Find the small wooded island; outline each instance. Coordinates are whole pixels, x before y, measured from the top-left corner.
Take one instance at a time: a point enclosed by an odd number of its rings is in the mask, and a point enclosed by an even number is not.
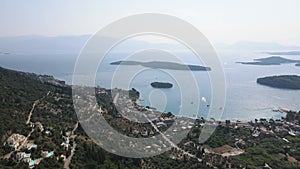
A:
[[[110,63],[112,65],[121,65],[134,66],[136,65],[145,67],[149,68],[158,69],[163,69],[176,70],[193,71],[211,71],[211,69],[212,68],[198,65],[189,65],[172,62],[152,61],[150,62],[129,61],[118,61]]]
[[[288,89],[299,90],[300,88],[300,76],[294,75],[282,75],[278,76],[274,76],[259,78],[257,79],[257,83],[259,84],[268,86],[276,88],[284,89]]]
[[[170,83],[164,82],[152,82],[151,85],[152,87],[157,88],[171,88],[174,86]]]
[[[253,62],[236,62],[241,64],[256,65],[278,65],[285,64],[296,63],[296,65],[297,67],[300,62],[300,60],[294,60],[285,58],[278,56],[273,56],[271,57],[256,59],[255,58]]]

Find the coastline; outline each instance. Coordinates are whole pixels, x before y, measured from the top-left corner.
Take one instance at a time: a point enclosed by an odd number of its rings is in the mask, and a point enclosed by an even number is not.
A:
[[[224,121],[229,120],[233,121],[237,121],[248,122],[254,120],[256,118],[273,119],[279,119],[285,116],[282,116],[282,113],[280,113],[274,114],[274,112],[272,110],[273,104],[272,106],[270,105],[268,113],[273,114],[269,116],[265,114],[264,116],[259,116],[252,118],[243,119],[239,119],[239,117],[234,117],[223,119],[221,120]],[[52,76],[48,76],[50,77],[54,77],[57,81],[58,82],[64,81],[66,86],[68,86],[72,87],[72,84],[71,84],[63,78],[62,77]],[[37,73],[31,72],[25,72],[22,70],[16,70],[16,71],[28,74],[34,74],[38,76],[46,76],[44,75],[38,75]],[[287,107],[293,110],[293,108],[289,106],[283,105],[277,105],[278,107],[280,106]],[[197,116],[199,117],[190,117],[193,118],[201,118],[201,116]],[[148,105],[142,105],[146,107]],[[98,87],[96,86],[91,86],[94,87]],[[245,112],[248,112],[246,109]],[[294,109],[296,111],[298,109]],[[260,110],[256,111],[259,112],[259,111]],[[140,102],[139,104],[141,104]]]
[[[195,120],[199,120],[203,119],[208,121],[221,122],[225,122],[229,120],[230,121],[235,121],[238,123],[249,123],[256,119],[243,120],[235,119],[237,120],[229,119],[219,119],[211,120],[214,118],[208,118],[197,116],[199,117],[192,117],[181,115],[174,114],[173,112],[169,112],[173,115],[180,118],[181,117],[187,118]],[[140,96],[138,99],[133,102],[140,107],[144,108],[145,109],[153,110],[158,111],[157,108],[148,106],[147,105],[143,105],[138,102],[141,101]],[[277,111],[281,114],[283,113],[287,114],[287,110],[289,110],[293,112],[298,112],[294,110],[293,110],[283,107],[278,106],[279,111]],[[57,80],[54,76],[54,79],[53,80],[53,76],[41,75],[44,77],[49,77],[51,81],[50,83],[53,83],[53,81],[55,85],[62,82],[62,80]],[[260,117],[260,119],[267,119],[280,120],[280,118],[275,119],[271,118]],[[65,83],[63,83],[63,85],[68,87],[72,88],[72,85]],[[113,89],[101,88],[107,90],[111,90]],[[270,107],[270,112],[272,112],[272,110]],[[97,88],[99,87],[95,87],[95,91]],[[117,89],[120,90],[124,90],[122,89]],[[162,112],[160,113],[164,113],[166,112]],[[57,82],[55,81],[56,79],[57,81]]]

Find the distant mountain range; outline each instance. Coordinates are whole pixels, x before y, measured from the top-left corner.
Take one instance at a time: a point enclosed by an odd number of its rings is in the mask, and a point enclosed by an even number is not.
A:
[[[300,51],[289,51],[285,52],[266,52],[267,54],[274,55],[300,55]]]
[[[93,35],[82,35],[80,36],[57,36],[53,37],[39,36],[27,36],[5,37],[0,37],[0,55],[7,54],[68,54],[79,53],[89,39]],[[266,43],[258,42],[242,41],[234,44],[217,43],[213,46],[218,50],[261,50],[270,51],[270,54],[276,54],[271,52],[281,52],[281,53],[275,53],[281,55],[281,54],[290,55],[300,54],[300,46],[286,46],[276,43]],[[133,39],[127,41],[125,45],[120,48],[118,48],[119,52],[124,52],[139,48],[149,48],[153,47],[153,44],[151,43],[139,40],[131,40]],[[154,46],[154,47],[158,46],[163,49],[176,50],[182,50],[179,45],[173,44],[161,43]],[[107,42],[113,40],[113,38],[109,37],[102,38]],[[291,50],[291,52],[283,53],[280,50]]]
[[[38,36],[29,36],[7,37],[0,37],[0,55],[9,54],[78,54],[84,46],[93,35],[83,35],[81,36],[58,36],[54,37]],[[143,41],[130,39],[120,47],[118,47],[116,52],[124,52],[141,48],[152,48],[153,44]],[[179,46],[171,44],[165,44],[155,44],[162,48],[173,49],[177,50]],[[116,39],[109,37],[101,37],[101,42],[106,43]]]
[[[80,36],[59,36],[55,37],[35,36],[29,36],[7,37],[0,37],[0,52],[4,52],[12,54],[59,54],[74,53],[78,53],[81,49],[90,36],[88,35],[84,35]]]
[[[300,46],[285,46],[278,43],[268,42],[257,42],[245,41],[241,41],[233,44],[219,43],[215,44],[215,48],[217,49],[224,50],[247,50],[266,51],[273,51],[271,52],[264,52],[267,53],[271,53],[274,51],[279,52],[277,51],[284,50],[300,50]],[[273,55],[277,55],[277,54],[275,54]]]

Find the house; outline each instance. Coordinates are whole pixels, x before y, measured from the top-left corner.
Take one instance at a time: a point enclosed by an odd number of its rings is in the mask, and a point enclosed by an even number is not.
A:
[[[52,157],[54,155],[54,151],[52,151],[48,153],[46,157]]]
[[[141,131],[141,135],[144,137],[148,137],[148,131],[146,130],[142,132]]]
[[[158,127],[167,127],[167,125],[163,122],[159,122],[155,125]]]
[[[17,149],[15,148],[19,147],[20,144],[24,141],[26,137],[22,135],[18,134],[12,134],[7,140],[7,142],[8,146]]]
[[[282,138],[285,142],[289,143],[290,141],[288,139],[284,138]]]
[[[296,136],[296,133],[292,130],[288,132],[288,134],[294,137]]]
[[[245,141],[241,139],[239,139],[236,143],[236,145],[240,148],[245,149],[246,145]]]
[[[31,128],[35,127],[35,124],[31,122],[30,121],[29,125]]]
[[[60,145],[63,146],[67,151],[69,147],[69,144],[68,144],[64,142]]]
[[[47,151],[42,151],[41,154],[42,157],[45,158],[52,157],[54,155],[54,151],[49,152]]]
[[[58,155],[56,159],[57,161],[61,159],[64,161],[66,160],[66,156],[62,154],[59,156]]]
[[[30,158],[31,156],[30,152],[29,154],[24,154],[24,158]]]
[[[261,168],[264,169],[272,169],[266,162],[265,165]]]
[[[31,160],[29,163],[29,167],[32,168],[33,168],[35,164],[35,160]]]
[[[278,119],[276,120],[275,121],[275,125],[280,126],[282,126],[283,123],[284,122]]]
[[[60,145],[62,146],[67,149],[68,149],[69,145],[69,138],[64,136],[63,135],[64,140],[62,144]]]
[[[26,163],[29,163],[33,160],[30,158],[24,158],[22,161]]]
[[[140,132],[139,131],[135,129],[135,130],[132,131],[132,133],[136,138]]]
[[[156,134],[151,130],[149,134],[152,135]]]
[[[174,119],[166,118],[168,119],[165,119],[162,121],[166,124],[171,124],[175,122],[175,120]]]
[[[67,137],[63,136],[64,140],[64,143],[69,144],[70,140],[69,142],[69,137]]]
[[[31,157],[31,154],[30,153],[26,154],[25,152],[18,152],[16,155],[16,160],[21,161],[19,160],[26,159],[27,159]]]
[[[252,134],[253,137],[258,137],[260,134],[261,133],[257,130],[254,130]]]
[[[37,145],[32,143],[28,143],[26,146],[27,149],[29,150],[33,149],[37,149]]]
[[[18,152],[16,155],[16,160],[20,161],[21,160],[24,158],[25,152]]]
[[[44,131],[44,128],[41,122],[36,122],[35,124],[38,129],[42,132]]]
[[[106,90],[101,88],[97,90],[97,94],[107,94]]]
[[[237,121],[236,126],[241,127],[243,127],[249,129],[253,129],[253,126],[252,126],[247,122],[248,123],[244,122],[238,122]]]
[[[41,154],[41,156],[45,158],[49,152],[47,151],[42,151]]]
[[[46,129],[45,134],[49,136],[50,135],[52,135],[51,131],[47,130]]]

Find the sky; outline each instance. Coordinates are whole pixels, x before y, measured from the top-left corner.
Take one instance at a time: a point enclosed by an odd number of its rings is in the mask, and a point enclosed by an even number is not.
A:
[[[114,21],[123,17],[141,13],[159,13],[172,15],[185,20],[198,28],[211,42],[215,43],[219,42],[224,43],[234,43],[240,41],[275,42],[285,45],[296,45],[300,46],[300,24],[299,20],[300,14],[300,0],[150,0],[91,0],[87,1],[79,0],[42,0],[28,0],[24,1],[20,0],[0,0],[0,37],[7,36],[39,35],[46,36],[56,36],[73,35],[94,34],[103,27]]]

